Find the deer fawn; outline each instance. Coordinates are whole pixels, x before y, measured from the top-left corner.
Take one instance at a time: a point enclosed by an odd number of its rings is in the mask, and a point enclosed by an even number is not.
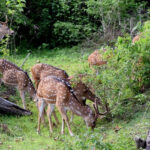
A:
[[[103,55],[99,53],[99,50],[95,50],[92,54],[89,55],[88,59],[89,65],[90,67],[94,65],[101,66],[107,63],[107,61],[104,61],[102,56]],[[104,48],[104,53],[106,51]]]
[[[37,90],[38,86],[38,85],[40,81],[41,80],[45,77],[50,76],[48,75],[52,75],[58,77],[62,79],[67,80],[68,76],[68,75],[65,71],[58,68],[52,66],[48,64],[44,64],[40,63],[41,64],[35,64],[31,69],[32,76],[35,82],[36,88]]]
[[[71,130],[66,112],[68,110],[70,110],[77,115],[83,117],[83,118],[85,121],[87,126],[94,128],[96,125],[96,121],[98,117],[99,114],[97,112],[96,115],[88,105],[86,105],[84,106],[79,103],[73,93],[72,89],[69,84],[69,83],[64,80],[61,79],[54,76],[48,76],[41,80],[40,82],[37,91],[37,99],[41,101],[42,101],[42,106],[41,104],[38,118],[38,128],[37,130],[39,134],[40,130],[40,124],[43,111],[44,105],[47,104],[50,106],[50,109],[48,113],[47,112],[49,122],[50,132],[52,133],[53,131],[51,119],[51,116],[54,109],[55,104],[56,105],[62,117],[62,128],[61,132],[63,135],[64,131],[64,122],[66,122],[70,135],[73,136],[73,134]]]
[[[2,81],[4,84],[12,86],[17,87],[17,89],[18,89],[22,100],[23,106],[26,110],[25,96],[25,92],[28,92],[30,96],[34,99],[36,95],[36,92],[31,80],[28,74],[26,73],[28,72],[25,72],[20,68],[14,64],[4,59],[0,59],[0,71],[2,74]]]
[[[14,31],[8,28],[8,23],[7,25],[8,21],[7,17],[6,16],[6,21],[5,22],[1,22],[0,20],[0,40],[6,35],[10,35],[14,33]]]
[[[135,36],[132,40],[132,42],[133,44],[140,39],[140,38],[142,34],[141,32],[140,34]]]

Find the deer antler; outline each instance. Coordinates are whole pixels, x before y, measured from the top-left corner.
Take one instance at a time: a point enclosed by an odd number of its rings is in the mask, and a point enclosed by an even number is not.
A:
[[[103,115],[107,114],[107,111],[103,112],[105,113],[100,113],[98,109],[98,101],[96,99],[95,102],[93,105],[93,106],[95,110],[95,118],[97,119],[99,115]]]
[[[9,23],[8,22],[8,18],[6,14],[5,16],[5,20],[6,18],[5,24]]]

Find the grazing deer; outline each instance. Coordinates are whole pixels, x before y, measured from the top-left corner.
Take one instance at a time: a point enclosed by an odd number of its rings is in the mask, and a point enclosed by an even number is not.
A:
[[[86,105],[86,101],[87,99],[93,102],[93,104],[96,100],[98,104],[99,105],[104,109],[105,109],[102,103],[100,98],[99,98],[94,94],[93,94],[89,88],[90,87],[87,87],[82,81],[78,81],[80,82],[76,83],[75,87],[73,87],[73,89],[74,93],[79,101],[82,105]],[[59,122],[56,116],[56,114],[54,110],[53,114],[57,123],[58,125],[59,123]],[[41,101],[38,101],[38,107],[39,109],[41,105]],[[72,123],[73,118],[73,114],[72,112],[71,121]],[[43,123],[44,121],[44,115],[43,113],[42,117]],[[48,109],[50,109],[49,106]],[[46,105],[45,106],[46,108]]]
[[[92,67],[93,65],[100,66],[101,66],[107,63],[107,61],[104,61],[103,58],[102,54],[99,53],[99,50],[95,50],[92,54],[89,55],[88,60],[89,66]],[[107,49],[104,49],[104,53],[106,50]]]
[[[35,64],[31,69],[32,76],[35,82],[36,88],[37,90],[38,86],[38,85],[40,81],[41,80],[45,77],[50,76],[48,75],[52,75],[58,77],[62,79],[67,80],[68,76],[68,75],[65,71],[55,67],[48,64],[44,64],[40,63],[41,64]]]
[[[38,87],[39,81],[46,77],[47,76],[52,75],[68,81],[72,79],[72,77],[69,77],[68,79],[68,74],[63,70],[60,69],[47,64],[38,64],[34,65],[31,69],[32,76],[35,81],[36,87]],[[75,85],[77,86],[72,89],[76,92],[74,92],[76,96],[80,102],[81,103],[85,105],[86,101],[86,99],[88,99],[94,102],[96,99],[100,105],[101,104],[102,104],[99,98],[95,96],[85,84],[80,81]],[[56,116],[55,111],[53,112],[54,116],[57,123],[58,125],[58,120]],[[41,103],[40,101],[36,102],[40,104],[36,104],[38,105],[38,110],[40,107]],[[43,111],[42,117],[43,123],[44,121],[44,113]],[[73,115],[72,114],[71,120],[73,119]],[[82,76],[84,75],[79,75]],[[46,108],[46,105],[45,106]],[[49,110],[49,107],[48,108]]]
[[[46,104],[48,104],[50,108],[49,112],[47,113],[49,122],[50,132],[52,133],[53,131],[51,119],[51,116],[54,109],[55,104],[56,105],[62,117],[62,128],[61,132],[63,135],[64,131],[64,123],[66,122],[70,135],[73,136],[73,134],[70,127],[69,122],[66,111],[69,110],[70,110],[77,115],[83,117],[83,118],[85,121],[87,126],[94,128],[96,125],[96,121],[99,114],[97,109],[96,113],[97,111],[96,115],[88,105],[80,105],[82,104],[78,102],[74,94],[73,93],[72,89],[69,84],[69,83],[64,80],[61,79],[54,76],[48,76],[46,77],[40,81],[37,91],[37,99],[41,101],[42,101],[42,106],[41,104],[38,118],[38,126],[37,130],[39,134],[40,130],[40,124],[43,111],[45,103]]]
[[[87,84],[85,84],[81,81],[83,76],[84,77],[87,75],[83,74],[80,74],[78,75],[79,79],[77,83],[75,83],[75,87],[74,85],[73,90],[76,96],[80,102],[81,103],[84,105],[86,105],[86,101],[87,99],[93,102],[93,104],[96,100],[99,106],[100,105],[104,110],[104,107],[102,103],[100,98],[99,98],[94,94],[91,92],[90,88],[85,85]],[[71,84],[72,82],[71,80],[75,77],[71,76],[69,78]],[[72,121],[73,119],[73,115],[72,113],[71,120]]]
[[[0,71],[2,74],[2,79],[1,79],[4,84],[16,87],[19,91],[22,101],[24,109],[25,107],[26,109],[25,96],[25,92],[28,92],[30,96],[34,99],[36,95],[36,92],[31,80],[28,74],[26,73],[28,72],[25,72],[20,68],[14,64],[4,59],[0,59]]]
[[[82,82],[82,78],[88,75],[84,74],[78,74],[78,76],[76,76],[80,79],[78,81],[74,83],[74,82],[72,83],[76,85],[73,87],[73,90],[75,94],[81,103],[84,105],[86,104],[86,99],[88,99],[92,101],[93,102],[97,101],[98,103],[98,104],[102,105],[102,103],[100,99],[101,98],[99,98],[94,94],[92,93],[89,87],[88,88],[86,84]],[[72,76],[71,76],[68,78],[71,84],[72,82],[71,80],[76,77]]]
[[[0,21],[0,40],[6,35],[10,35],[14,33],[14,31],[8,28],[8,23],[7,25],[8,21],[8,20],[7,17],[5,22]]]

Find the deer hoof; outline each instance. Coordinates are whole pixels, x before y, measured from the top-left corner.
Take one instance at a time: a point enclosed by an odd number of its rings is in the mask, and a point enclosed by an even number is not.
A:
[[[40,131],[38,130],[37,129],[37,134],[40,135]]]
[[[72,133],[70,133],[70,136],[74,136],[74,134]]]

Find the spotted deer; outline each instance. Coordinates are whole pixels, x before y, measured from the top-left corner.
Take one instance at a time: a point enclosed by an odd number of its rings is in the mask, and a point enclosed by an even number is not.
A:
[[[44,64],[40,63],[42,64],[37,64],[32,67],[31,70],[32,76],[35,81],[36,87],[38,87],[39,81],[50,75],[52,75],[58,77],[67,81],[69,81],[74,77],[72,76],[73,77],[68,77],[68,75],[65,71],[58,68],[52,66],[48,64]],[[81,102],[84,106],[86,102],[86,99],[88,99],[94,102],[95,102],[96,99],[98,102],[98,104],[102,104],[100,99],[94,95],[86,85],[80,80],[73,89],[75,94],[77,98],[80,102],[80,104]],[[55,117],[55,119],[58,125],[58,120],[56,116],[55,111],[53,111],[53,113]],[[36,104],[38,105],[38,110],[40,107],[41,103],[40,101],[36,102],[40,104]],[[44,114],[42,114],[42,121],[45,122],[44,119]],[[73,119],[73,115],[72,113],[71,122]],[[81,73],[80,76],[82,76]],[[46,108],[46,105],[45,106]],[[48,108],[49,110],[49,107]]]
[[[58,77],[65,80],[68,80],[68,74],[63,70],[56,67],[52,66],[48,64],[38,63],[40,64],[35,64],[31,69],[31,71],[32,77],[35,82],[36,90],[38,87],[38,85],[40,81],[41,80],[50,75]],[[53,111],[53,114],[58,125],[59,122],[56,115],[55,111]],[[45,121],[44,116],[45,110],[44,109],[42,116],[42,120],[44,124]],[[38,109],[38,111],[42,103],[40,102],[42,101],[38,101],[37,103]],[[48,110],[50,109],[48,105],[47,111],[50,111]],[[46,107],[46,105],[43,106]]]
[[[69,110],[70,110],[75,114],[82,117],[85,121],[87,126],[90,127],[94,128],[96,125],[96,121],[98,117],[98,111],[95,112],[97,112],[96,115],[88,105],[83,105],[77,101],[76,97],[75,96],[69,83],[64,80],[61,79],[54,76],[48,76],[46,77],[40,81],[37,91],[37,99],[40,101],[42,101],[42,106],[41,104],[40,109],[38,117],[38,126],[37,130],[39,134],[40,130],[40,124],[43,111],[44,107],[45,104],[49,105],[50,109],[48,113],[47,112],[49,123],[50,132],[52,133],[53,131],[52,123],[51,118],[52,113],[54,109],[55,104],[61,114],[62,120],[62,126],[61,133],[64,134],[64,123],[66,123],[69,131],[70,135],[73,136],[73,134],[69,124],[69,122],[66,111]]]
[[[8,28],[8,20],[6,16],[6,21],[4,22],[0,21],[0,40],[3,39],[4,36],[6,35],[10,35],[14,33],[14,31]]]
[[[76,76],[70,76],[69,79],[70,83],[73,84],[74,84],[73,90],[76,96],[80,102],[81,103],[84,105],[86,105],[87,98],[90,102],[91,100],[94,104],[95,102],[96,101],[99,106],[104,110],[105,110],[105,108],[100,98],[95,95],[86,84],[82,82],[82,79],[88,75],[86,74],[79,74]],[[71,120],[72,121],[73,119],[73,115],[72,113]],[[77,80],[75,79],[76,77],[77,79]]]
[[[135,36],[132,40],[132,42],[133,44],[140,39],[141,33],[140,34]]]
[[[99,66],[103,66],[101,65],[107,64],[107,61],[103,60],[103,58],[102,54],[99,53],[99,50],[95,50],[92,54],[89,55],[88,60],[89,66],[92,67],[94,65]],[[105,51],[107,50],[103,49],[105,53]]]
[[[38,86],[38,85],[40,81],[41,80],[45,77],[50,76],[48,75],[52,75],[58,77],[62,79],[67,80],[68,76],[68,74],[63,70],[55,67],[48,64],[47,64],[39,63],[41,64],[36,64],[31,68],[32,78],[34,79],[36,87],[37,90]]]
[[[81,103],[84,105],[86,104],[86,101],[87,99],[93,102],[97,101],[98,103],[98,104],[102,105],[101,99],[96,96],[93,92],[91,92],[90,88],[84,83],[82,82],[82,78],[88,75],[86,74],[79,74],[76,76],[71,76],[68,78],[71,84],[75,84],[73,88],[73,90],[75,94]],[[73,81],[74,78],[78,78],[78,79],[77,81]]]
[[[25,96],[25,92],[28,92],[30,96],[34,99],[36,95],[36,92],[31,80],[27,72],[24,71],[16,65],[10,62],[9,61],[4,59],[0,59],[0,72],[2,73],[2,77],[1,81],[5,84],[7,85],[16,87],[19,91],[22,101],[23,105],[23,106],[26,110]]]

